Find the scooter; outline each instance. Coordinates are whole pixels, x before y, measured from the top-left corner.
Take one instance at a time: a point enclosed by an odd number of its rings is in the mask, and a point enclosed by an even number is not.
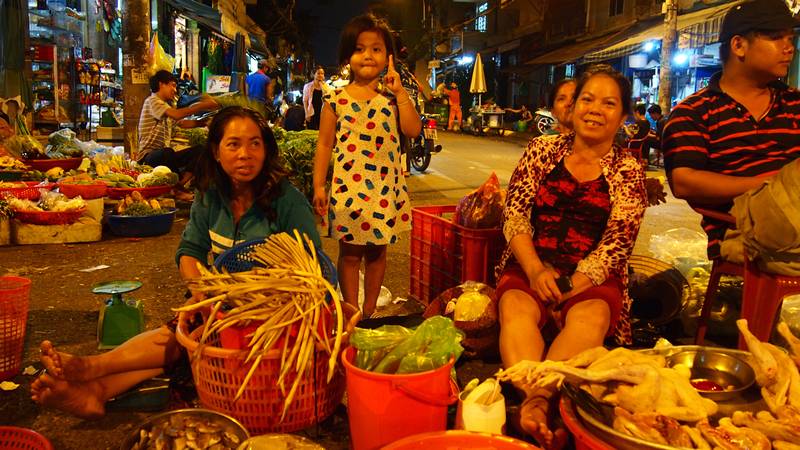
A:
[[[533,123],[534,125],[533,129],[541,135],[546,133],[550,131],[557,124],[557,120],[548,109],[540,108],[535,111]]]
[[[408,156],[411,166],[422,174],[429,166],[432,155],[441,151],[442,146],[434,143],[438,139],[437,124],[435,119],[423,113],[421,118],[422,124],[422,131],[416,139],[412,140]]]

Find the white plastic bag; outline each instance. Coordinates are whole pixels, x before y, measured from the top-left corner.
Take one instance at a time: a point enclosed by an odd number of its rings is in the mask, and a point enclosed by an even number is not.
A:
[[[379,308],[389,305],[394,299],[389,289],[384,286],[381,286],[381,290],[378,297],[376,307]],[[358,303],[359,308],[363,313],[363,308],[365,296],[364,291],[364,275],[362,271],[359,271],[359,280]],[[337,286],[337,292],[341,299],[342,297],[341,287]]]

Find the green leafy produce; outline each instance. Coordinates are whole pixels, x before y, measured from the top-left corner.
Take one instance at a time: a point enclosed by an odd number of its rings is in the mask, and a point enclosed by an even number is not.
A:
[[[5,198],[0,198],[0,220],[8,219],[12,218],[14,214],[14,210],[10,206]]]
[[[222,108],[232,106],[239,106],[251,109],[257,111],[265,117],[267,117],[266,107],[263,101],[255,101],[240,93],[227,93],[212,97]]]
[[[4,145],[9,153],[17,159],[46,159],[43,146],[31,135],[16,135],[8,138],[4,141]]]
[[[173,186],[178,183],[179,179],[178,175],[174,172],[170,172],[165,174],[155,174],[155,173],[151,176],[138,181],[138,185],[142,187],[161,186]]]
[[[127,206],[124,212],[124,215],[129,216],[149,216],[163,214],[167,212],[161,208],[155,209],[146,203],[142,202],[138,202]]]
[[[289,171],[289,178],[292,183],[305,194],[308,199],[313,198],[313,171],[314,159],[318,138],[318,131],[314,130],[292,131],[286,131],[278,127],[274,127],[273,132],[276,136],[280,154],[284,161],[286,166]],[[329,176],[332,169],[332,165],[329,169]]]
[[[204,127],[200,127],[198,128],[193,128],[184,130],[183,133],[186,137],[190,146],[205,146],[207,143],[208,133],[208,129]]]

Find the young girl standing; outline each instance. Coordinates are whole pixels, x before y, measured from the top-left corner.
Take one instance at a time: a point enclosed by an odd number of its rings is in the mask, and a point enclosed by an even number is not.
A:
[[[395,69],[392,35],[387,23],[368,14],[352,19],[343,29],[339,52],[339,63],[350,65],[351,83],[326,95],[320,122],[320,130],[314,169],[314,207],[317,214],[330,218],[333,234],[339,241],[338,273],[344,300],[357,306],[360,262],[365,262],[364,303],[364,317],[370,317],[374,311],[386,268],[386,246],[397,241],[399,233],[410,229],[410,203],[400,161],[400,131],[409,138],[422,132],[420,118]],[[326,178],[332,152],[334,168],[330,195],[326,191]],[[379,85],[384,68],[383,84],[391,94],[381,92]]]

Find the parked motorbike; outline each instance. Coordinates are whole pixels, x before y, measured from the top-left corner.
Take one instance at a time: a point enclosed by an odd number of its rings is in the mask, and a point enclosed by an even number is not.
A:
[[[533,130],[539,134],[546,134],[557,125],[557,120],[548,109],[540,108],[535,111],[533,123]]]
[[[441,151],[442,146],[435,143],[438,138],[437,125],[436,120],[423,113],[421,118],[422,124],[422,131],[418,137],[411,141],[410,149],[408,155],[411,166],[420,173],[424,172],[429,166],[432,155]]]

